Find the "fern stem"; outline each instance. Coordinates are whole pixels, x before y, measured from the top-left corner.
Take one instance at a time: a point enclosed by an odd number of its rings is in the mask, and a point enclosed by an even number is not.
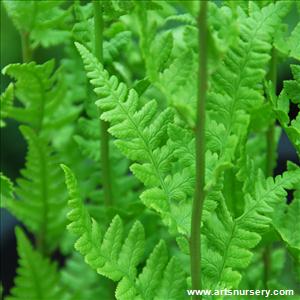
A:
[[[203,205],[205,197],[204,187],[205,183],[205,108],[207,85],[207,27],[207,1],[201,1],[200,9],[198,17],[198,28],[199,32],[198,36],[199,40],[199,79],[198,98],[197,109],[196,132],[196,179],[195,192],[192,209],[191,232],[190,248],[191,264],[192,289],[200,290],[202,285],[201,278],[201,224]],[[201,299],[201,296],[193,299]]]
[[[275,125],[274,123],[269,126],[267,133],[267,149],[266,170],[266,175],[269,176],[273,176],[273,166],[274,156],[275,146],[274,135]],[[273,46],[272,50],[272,54],[270,64],[270,69],[268,75],[267,74],[268,79],[272,81],[272,82],[276,93],[277,77],[277,57],[276,50]]]
[[[266,176],[273,176],[273,166],[275,147],[275,123],[270,125],[266,134],[267,147],[266,170]],[[263,278],[264,287],[268,289],[268,282],[270,277],[271,269],[271,253],[272,249],[271,245],[267,245],[264,249],[263,254],[264,271]],[[269,74],[268,72],[267,77],[271,81],[276,93],[277,77],[277,54],[274,46],[272,49]]]
[[[104,202],[107,206],[111,206],[113,204],[112,195],[111,178],[110,174],[109,151],[109,142],[108,127],[108,122],[101,120],[100,123],[100,132],[101,136],[100,147],[101,153],[102,175],[103,186],[104,198]],[[95,41],[95,55],[99,61],[103,64],[103,7],[101,1],[93,0],[94,14]]]
[[[43,204],[42,217],[42,221],[37,239],[37,248],[41,254],[46,254],[45,239],[47,235],[48,212],[48,191],[46,179],[47,173],[45,155],[43,151],[45,149],[38,148],[38,149],[40,153],[39,154],[41,158],[41,172],[40,176],[42,185],[42,198]]]
[[[39,231],[36,237],[36,244],[37,248],[40,253],[45,254],[46,252],[45,241],[47,228],[48,200],[46,181],[45,177],[46,175],[44,153],[39,149],[42,162],[41,165],[41,172],[40,176],[42,184],[42,199],[43,203],[42,220],[43,220],[39,229]],[[22,31],[21,35],[22,57],[23,63],[29,63],[32,59],[33,52],[30,43],[30,37],[28,32]],[[44,115],[44,101],[45,97],[43,96],[41,100],[41,104],[40,109],[38,125],[37,124],[36,132],[39,133],[41,129]],[[42,85],[40,81],[39,80],[39,84]]]
[[[31,61],[32,59],[32,50],[30,44],[29,33],[27,32],[22,32],[21,35],[21,39],[22,53],[22,57],[23,63],[27,63]]]

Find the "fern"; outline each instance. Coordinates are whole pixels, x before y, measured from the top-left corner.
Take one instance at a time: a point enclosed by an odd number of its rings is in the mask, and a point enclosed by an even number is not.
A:
[[[93,24],[93,13],[91,5],[79,6],[81,5],[75,5],[74,9],[76,17],[77,22],[73,25],[73,37],[76,42],[79,42],[84,45],[93,52],[94,46],[95,34]],[[131,31],[121,30],[123,31],[117,31],[112,34],[109,34],[109,40],[105,40],[103,44],[103,59],[106,64],[111,64],[119,55],[121,51],[129,42],[131,37]],[[109,1],[105,1],[104,6],[104,15],[106,16],[112,11],[106,6],[113,6]],[[105,36],[109,33],[104,32]]]
[[[5,127],[6,125],[5,121],[3,120],[6,118],[10,115],[10,111],[12,107],[14,94],[13,86],[14,85],[10,84],[5,91],[5,92],[1,94],[1,99],[0,97],[1,104],[0,127]]]
[[[145,184],[148,189],[140,196],[145,205],[157,211],[163,218],[165,223],[169,226],[172,231],[178,231],[184,234],[189,233],[189,219],[191,212],[186,196],[191,194],[193,183],[193,177],[187,170],[171,172],[171,164],[174,159],[173,154],[174,148],[168,140],[167,131],[167,123],[171,121],[173,113],[171,109],[167,109],[162,112],[155,118],[156,109],[156,105],[155,101],[151,101],[138,111],[135,111],[138,105],[138,95],[133,89],[128,92],[128,97],[126,100],[127,88],[123,83],[118,84],[114,75],[110,78],[97,60],[81,45],[77,45],[85,62],[88,75],[91,79],[91,83],[96,86],[95,91],[101,98],[97,103],[104,113],[102,114],[101,118],[112,123],[112,127],[108,131],[119,139],[114,142],[120,150],[130,159],[136,161],[130,168],[134,175]],[[207,209],[212,210],[215,205],[209,201],[207,203]],[[181,199],[185,200],[178,203]],[[185,214],[181,213],[185,210]]]
[[[300,225],[299,221],[300,201],[300,196],[299,185],[297,185],[293,194],[293,200],[289,205],[282,201],[277,207],[273,220],[273,225],[276,230],[294,258],[296,266],[298,273],[298,280],[300,280],[300,241],[298,233],[298,229]],[[291,171],[295,170],[296,166],[290,163],[287,168]]]
[[[280,209],[277,209],[276,214],[276,218],[274,218],[274,225],[277,231],[280,235],[282,239],[286,244],[293,256],[296,262],[298,269],[300,264],[300,242],[298,234],[298,229],[300,225],[299,222],[300,200],[300,194],[298,189],[294,195],[293,202],[289,205],[285,205],[283,202],[280,206]]]
[[[67,292],[70,299],[79,300],[83,299],[90,300],[99,298],[104,299],[108,299],[109,297],[108,292],[102,288],[107,283],[103,280],[101,280],[101,277],[85,263],[82,257],[79,253],[75,252],[67,261],[66,266],[61,273],[61,284]],[[84,274],[85,278],[84,280],[77,275]]]
[[[10,179],[1,173],[0,172],[1,186],[1,199],[3,202],[10,201],[14,198],[13,192],[14,190],[13,184]]]
[[[298,23],[292,32],[288,40],[288,44],[289,46],[290,52],[289,56],[294,58],[298,60],[300,60],[300,47],[298,42],[300,35],[300,23]]]
[[[77,187],[76,179],[71,171],[66,166],[62,166],[66,176],[66,182],[70,195],[69,206],[71,210],[68,216],[71,223],[68,226],[69,230],[73,232],[78,238],[75,247],[85,258],[86,262],[99,273],[115,281],[120,281],[116,290],[116,299],[131,299],[137,296],[142,299],[164,299],[165,290],[167,285],[170,294],[174,295],[174,299],[181,298],[182,293],[185,282],[184,275],[179,266],[175,258],[171,258],[169,262],[165,243],[161,240],[148,258],[141,274],[137,277],[137,267],[142,260],[145,241],[145,236],[143,227],[140,222],[136,221],[130,230],[124,241],[123,222],[117,215],[112,221],[108,229],[102,238],[98,223],[90,217],[81,200]],[[163,282],[159,280],[163,275]]]
[[[3,2],[8,14],[14,23],[18,31],[29,34],[31,48],[35,48],[40,45],[47,47],[59,44],[69,37],[69,33],[67,24],[69,16],[69,11],[61,9],[64,0],[54,1],[56,2],[42,1],[3,1]]]
[[[241,17],[240,23],[241,29],[239,41],[236,46],[231,49],[226,56],[224,63],[213,76],[211,89],[208,102],[209,116],[218,123],[223,123],[225,127],[225,131],[221,138],[225,146],[231,134],[238,135],[238,132],[247,130],[247,122],[243,121],[240,123],[241,115],[245,113],[251,114],[254,108],[259,107],[263,104],[262,87],[260,83],[265,75],[265,71],[262,66],[266,65],[270,58],[269,53],[271,49],[271,39],[277,24],[280,23],[281,18],[288,12],[289,7],[281,2],[269,5],[259,10],[255,8],[255,3],[252,4],[254,8],[249,17]]]
[[[262,251],[258,251],[253,257],[251,263],[246,272],[241,283],[241,288],[247,288],[251,289],[251,288],[256,286],[263,287],[263,281],[261,275],[263,272],[264,265],[263,264],[263,255]],[[271,286],[275,289],[279,287],[283,289],[287,288],[282,281],[284,274],[284,269],[287,258],[284,249],[280,248],[274,250],[271,255],[271,264],[272,268],[271,272],[272,274],[272,278],[269,283],[270,288]]]
[[[300,24],[298,21],[298,23],[293,29],[289,35],[288,37],[286,31],[287,26],[282,26],[282,29],[276,34],[274,43],[277,49],[286,56],[291,57],[295,59],[300,60],[300,56],[299,55],[300,51],[298,42],[300,34]]]
[[[60,74],[58,71],[53,74],[54,64],[54,60],[46,62],[42,65],[38,65],[33,62],[26,64],[12,64],[7,66],[3,69],[3,73],[16,79],[15,90],[15,94],[22,105],[21,107],[14,107],[10,109],[9,116],[22,123],[27,123],[39,132],[44,131],[45,134],[53,133],[53,131],[72,121],[78,115],[80,107],[76,108],[66,101],[68,101],[65,94],[65,88]],[[66,107],[63,107],[61,99],[64,98]],[[31,90],[28,90],[28,86],[30,86]]]
[[[10,292],[11,295],[5,298],[7,300],[21,300],[25,299],[38,300],[47,300],[64,299],[64,292],[59,283],[59,277],[56,265],[51,263],[48,259],[44,258],[40,253],[34,250],[28,239],[24,233],[20,228],[16,228],[16,234],[18,247],[19,263],[19,267],[17,271],[17,276],[15,280],[15,287],[12,288]]]
[[[293,289],[297,295],[300,271],[300,250],[298,234],[300,170],[298,165],[288,162],[287,170],[276,176],[270,176],[281,168],[282,154],[277,161],[276,144],[283,144],[279,139],[283,129],[299,155],[299,114],[293,119],[291,112],[299,107],[300,82],[299,55],[299,5],[290,1],[222,1],[217,3],[201,1],[77,1],[4,1],[3,6],[20,35],[23,63],[11,63],[1,71],[13,81],[2,94],[0,124],[6,136],[13,138],[15,120],[28,145],[24,166],[17,180],[11,180],[1,173],[1,205],[20,221],[34,241],[34,248],[21,229],[16,230],[20,261],[14,286],[7,299],[89,300],[94,298],[130,300],[135,299],[145,300],[186,299],[186,289],[266,289]],[[288,59],[293,59],[291,67],[293,79],[284,81],[282,91],[276,96],[281,76],[278,64]],[[224,296],[202,296],[202,300],[215,299],[224,300]],[[54,50],[56,59],[40,63],[44,56],[52,56]],[[5,160],[3,174],[15,174],[8,168]],[[7,281],[4,277],[4,295],[8,294]],[[58,166],[62,163],[67,191],[63,183],[63,173]],[[62,256],[59,269],[53,261]]]
[[[268,85],[268,89],[272,104],[278,119],[286,133],[290,139],[293,143],[297,151],[298,155],[300,155],[300,114],[297,115],[295,119],[290,121],[289,114],[288,116],[289,110],[289,102],[290,104],[289,98],[291,101],[299,106],[300,102],[299,94],[300,92],[300,67],[297,65],[292,65],[291,67],[295,80],[291,81],[285,81],[283,90],[278,98],[272,93],[270,84]]]
[[[291,189],[299,184],[299,167],[295,170],[286,172],[281,176],[276,177],[275,181],[271,178],[267,178],[265,182],[261,173],[255,185],[254,195],[246,194],[244,200],[244,210],[241,216],[234,219],[231,217],[224,203],[217,208],[215,217],[209,220],[204,227],[207,245],[212,245],[212,248],[208,247],[206,254],[207,256],[203,261],[203,266],[207,281],[206,285],[213,283],[212,288],[225,286],[236,287],[241,278],[241,274],[237,271],[247,267],[250,262],[252,254],[249,250],[255,247],[261,239],[261,234],[266,231],[271,224],[273,212],[276,206],[282,202],[286,195],[285,189]],[[209,258],[213,254],[214,260],[210,261]]]
[[[111,152],[110,162],[112,174],[112,183],[114,187],[113,193],[113,197],[119,203],[123,202],[132,203],[133,199],[135,195],[132,191],[133,189],[138,188],[138,182],[131,176],[126,176],[128,170],[129,162],[125,160],[119,150],[115,146],[114,144],[110,143],[110,154]],[[85,157],[90,158],[91,160],[100,164],[100,158],[101,154],[99,150],[99,139],[100,141],[99,123],[96,119],[89,120],[84,118],[80,118],[78,122],[78,134],[74,136],[75,141]],[[101,171],[98,177],[101,178]]]
[[[66,200],[63,187],[63,180],[59,171],[57,158],[43,139],[37,137],[33,130],[24,126],[20,128],[29,145],[28,153],[26,159],[26,168],[21,171],[23,177],[17,180],[17,185],[15,188],[15,197],[4,198],[1,205],[6,208],[21,221],[34,233],[38,236],[38,242],[44,251],[51,251],[56,245],[64,229],[66,221],[64,215],[64,211]]]
[[[133,90],[130,91],[127,98],[127,87],[122,83],[118,85],[117,77],[112,76],[110,79],[108,74],[97,60],[81,45],[77,44],[85,63],[87,71],[93,85],[96,85],[95,92],[103,98],[96,103],[104,112],[101,117],[103,120],[111,122],[113,126],[108,131],[120,139],[115,142],[117,146],[129,159],[140,161],[130,167],[132,171],[147,186],[161,185],[164,193],[169,194],[164,182],[165,172],[168,170],[172,154],[172,150],[167,147],[161,147],[163,142],[167,137],[167,128],[166,123],[172,119],[172,111],[168,108],[155,119],[156,105],[155,101],[148,102],[139,112],[135,111],[138,104],[138,94]],[[147,127],[151,121],[151,126]]]

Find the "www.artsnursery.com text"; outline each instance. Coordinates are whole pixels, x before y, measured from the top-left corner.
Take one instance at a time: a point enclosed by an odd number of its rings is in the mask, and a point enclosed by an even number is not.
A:
[[[190,296],[202,295],[203,296],[261,296],[267,298],[271,296],[293,296],[294,294],[294,290],[266,290],[268,289],[260,290],[252,290],[248,289],[240,290],[220,289],[222,290],[187,290],[187,295]]]

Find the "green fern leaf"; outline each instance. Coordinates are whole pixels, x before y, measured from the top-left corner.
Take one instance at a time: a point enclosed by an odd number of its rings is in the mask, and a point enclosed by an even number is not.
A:
[[[33,62],[26,64],[13,64],[6,66],[3,70],[3,74],[9,75],[16,80],[15,87],[15,95],[22,105],[21,107],[14,107],[10,109],[9,117],[13,118],[20,122],[29,124],[38,131],[44,131],[45,134],[59,128],[75,119],[79,113],[80,107],[73,107],[66,96],[66,88],[61,77],[61,74],[59,70],[53,73],[54,65],[54,61],[52,60],[38,66],[35,62]]]
[[[23,177],[18,179],[15,189],[16,198],[10,199],[4,198],[1,205],[6,208],[21,221],[34,233],[40,238],[39,242],[43,244],[44,250],[52,251],[58,243],[65,226],[66,222],[64,211],[66,207],[66,196],[64,193],[63,179],[60,172],[57,159],[53,154],[51,150],[47,145],[45,141],[37,137],[33,130],[28,127],[21,126],[20,129],[28,144],[28,153],[26,159],[26,168],[21,171]]]
[[[79,238],[74,247],[85,257],[86,262],[99,273],[115,281],[119,281],[116,291],[116,298],[121,300],[140,299],[148,300],[155,299],[156,293],[160,293],[161,284],[166,284],[171,277],[175,278],[169,287],[171,293],[175,295],[174,299],[181,299],[181,294],[178,294],[178,286],[184,286],[186,278],[181,270],[176,274],[170,273],[174,266],[172,261],[167,266],[168,257],[165,244],[161,241],[154,249],[147,261],[145,266],[141,274],[137,277],[137,266],[142,261],[144,250],[144,229],[140,222],[136,221],[130,230],[124,241],[123,223],[120,217],[116,216],[111,223],[103,238],[98,225],[95,220],[92,220],[82,202],[78,190],[75,176],[66,166],[62,165],[66,178],[66,182],[70,196],[69,205],[71,210],[68,216],[71,222],[67,228]],[[161,283],[161,276],[163,276],[163,280]]]
[[[241,122],[240,117],[246,113],[246,118],[248,114],[253,114],[253,110],[262,106],[264,102],[262,84],[264,77],[266,73],[265,68],[270,58],[271,43],[273,34],[281,20],[289,10],[289,6],[282,2],[271,4],[260,9],[251,1],[252,7],[249,18],[241,14],[239,19],[240,29],[240,36],[238,40],[225,55],[224,62],[212,76],[211,88],[208,97],[208,114],[211,120],[215,120],[218,124],[223,123],[225,130],[225,139],[223,134],[220,138],[226,146],[228,140],[233,135],[240,136],[239,132],[246,132],[249,122]]]
[[[134,8],[135,4],[135,1],[130,0],[128,1],[118,1],[111,0],[103,2],[103,6],[104,14],[108,19],[109,20],[113,20],[118,18],[123,15],[130,13]]]
[[[156,36],[151,46],[150,52],[152,56],[153,56],[151,60],[148,64],[146,62],[146,67],[148,67],[147,73],[151,81],[154,82],[158,80],[159,78],[159,74],[165,70],[168,65],[172,52],[173,48],[173,37],[171,32],[164,32],[163,34]]]
[[[93,23],[93,8],[91,3],[83,6],[79,6],[77,2],[74,7],[74,10],[76,17],[77,22],[74,24],[72,32],[75,41],[80,43],[84,45],[93,52],[94,48],[94,35],[95,35]],[[124,49],[128,44],[131,38],[131,31],[124,31],[116,32],[114,34],[109,36],[109,40],[103,40],[103,61],[107,64],[111,64],[118,56]],[[110,1],[106,1],[103,6],[104,10],[104,15],[108,14],[105,7],[108,5],[111,6]],[[106,39],[106,34],[104,31],[104,36]],[[112,10],[107,11],[111,12]]]
[[[299,156],[300,156],[300,116],[299,112],[294,120],[290,121],[289,112],[289,107],[290,99],[294,104],[300,105],[300,67],[297,65],[292,65],[291,67],[295,80],[289,81],[285,81],[283,90],[278,97],[274,94],[272,85],[270,84],[267,85],[270,98],[273,105],[273,108],[280,123],[283,128],[291,141],[294,145]]]
[[[165,23],[169,22],[173,22],[173,21],[195,26],[197,25],[197,23],[195,19],[191,14],[187,13],[186,14],[174,15],[170,16],[166,18]]]
[[[300,60],[300,54],[299,56],[300,50],[299,46],[300,30],[300,24],[298,21],[298,23],[294,28],[288,37],[286,37],[287,26],[282,26],[282,29],[278,31],[275,37],[274,45],[275,45],[277,49],[287,57],[290,57],[295,59]]]
[[[142,298],[149,299],[156,291],[160,284],[163,272],[166,267],[168,259],[167,251],[165,243],[160,242],[154,249],[147,261],[146,267],[144,268],[137,281],[137,285],[142,293]]]
[[[191,214],[190,201],[193,192],[194,178],[193,174],[186,170],[172,170],[171,166],[176,156],[176,144],[169,141],[167,130],[169,124],[173,117],[173,112],[169,108],[158,114],[155,100],[147,103],[138,110],[139,100],[137,93],[133,90],[128,90],[124,83],[119,84],[115,76],[110,77],[103,67],[89,51],[81,45],[76,44],[83,58],[87,72],[92,84],[96,86],[95,91],[101,98],[96,102],[102,111],[101,118],[112,123],[109,132],[118,139],[114,142],[122,152],[130,159],[136,161],[130,168],[136,177],[143,182],[148,189],[140,196],[145,205],[157,211],[173,232],[179,232],[185,234],[189,234],[190,228],[190,218]],[[204,210],[208,212],[215,208],[216,204],[216,193],[211,193]],[[215,174],[219,173],[227,164],[222,162],[215,169]],[[212,154],[211,163],[215,165],[216,160]],[[174,137],[178,134],[174,132]]]
[[[108,64],[113,62],[124,49],[129,42],[131,38],[131,32],[129,31],[123,31],[118,33],[114,36],[108,41],[104,41],[103,46],[103,56],[104,62]]]
[[[119,139],[114,142],[117,146],[128,158],[137,162],[131,166],[132,172],[149,187],[157,183],[157,178],[167,201],[170,197],[169,191],[167,185],[164,180],[170,167],[172,156],[172,149],[165,145],[167,138],[167,124],[173,119],[173,113],[171,109],[166,109],[157,116],[157,105],[155,101],[151,101],[146,104],[139,110],[137,110],[139,99],[137,93],[133,90],[128,91],[127,87],[122,83],[119,84],[115,76],[110,77],[103,67],[91,53],[82,45],[76,44],[83,58],[87,72],[92,84],[96,86],[95,91],[101,98],[96,103],[103,112],[101,118],[112,123],[109,132]],[[164,207],[169,205],[167,202]]]
[[[283,241],[286,243],[294,257],[298,265],[300,264],[300,239],[298,234],[300,226],[299,218],[300,208],[300,194],[299,190],[294,193],[294,199],[290,205],[281,205],[281,209],[277,209],[276,217],[274,221],[274,225],[277,231],[280,235]]]
[[[47,47],[53,46],[64,42],[70,36],[67,27],[69,11],[61,9],[64,0],[57,1],[3,1],[5,7],[9,16],[20,33],[24,32],[30,36],[31,47],[35,48],[40,45]]]
[[[0,193],[1,191],[0,197],[2,202],[12,201],[11,200],[15,198],[14,197],[13,192],[14,192],[14,188],[13,184],[9,178],[5,176],[1,173],[0,174],[1,183],[0,185],[1,189]]]
[[[61,286],[65,289],[67,294],[70,299],[75,300],[79,300],[108,299],[110,295],[108,290],[103,288],[107,283],[93,270],[85,263],[82,257],[78,252],[74,252],[71,257],[67,260],[66,265],[61,272]],[[79,274],[84,274],[84,281],[79,275]]]
[[[279,234],[281,238],[287,246],[289,250],[293,256],[296,262],[298,269],[300,265],[300,238],[298,232],[299,232],[300,224],[299,216],[300,210],[300,191],[299,184],[293,194],[293,199],[291,204],[288,204],[284,201],[280,202],[276,208],[273,220],[273,225],[276,230]],[[297,166],[290,164],[288,167],[289,170],[297,170]]]
[[[11,84],[10,84],[5,91],[1,94],[0,99],[1,106],[0,117],[0,127],[5,127],[6,125],[5,121],[3,120],[6,118],[12,113],[10,112],[13,105],[14,93],[13,85]]]
[[[174,59],[166,69],[159,75],[159,79],[156,83],[156,85],[162,92],[165,96],[169,104],[176,109],[180,118],[181,118],[187,123],[189,127],[193,128],[194,126],[195,114],[194,109],[196,101],[196,93],[195,88],[196,84],[194,75],[197,71],[197,67],[196,54],[190,49],[186,50],[188,51],[184,51]]]
[[[281,176],[277,176],[274,181],[272,177],[265,179],[260,171],[256,181],[253,196],[249,194],[245,194],[244,212],[238,217],[232,218],[228,210],[224,201],[217,207],[216,212],[204,225],[205,255],[202,262],[203,266],[204,278],[205,286],[233,288],[237,286],[241,278],[240,272],[248,266],[251,260],[252,254],[250,250],[256,246],[261,239],[261,234],[267,231],[272,222],[272,217],[275,209],[285,198],[287,194],[285,189],[291,189],[299,184],[300,172],[299,168],[293,170],[287,171]]]
[[[180,278],[184,278],[185,275],[180,261],[175,257],[174,257],[172,258],[171,258],[164,272],[163,279],[159,290],[157,296],[155,296],[154,300],[175,299],[179,299],[183,298],[185,292],[186,286],[185,282]]]
[[[298,60],[300,60],[300,47],[299,43],[300,35],[300,22],[299,22],[294,29],[289,38],[288,42],[290,50],[290,57],[292,57]]]
[[[19,266],[17,270],[17,276],[15,280],[15,287],[12,288],[10,292],[10,296],[6,297],[6,300],[22,300],[26,299],[35,300],[51,300],[64,299],[65,295],[59,283],[59,275],[57,271],[56,265],[51,263],[48,259],[44,258],[40,253],[34,250],[28,239],[24,233],[20,228],[16,228],[17,243],[19,259]]]
[[[81,177],[81,181],[87,180],[86,181],[91,182],[91,176],[96,178],[94,185],[90,185],[89,193],[85,196],[92,201],[89,206],[91,209],[91,214],[97,221],[107,217],[109,219],[116,214],[119,214],[123,217],[132,215],[136,207],[138,196],[137,194],[140,188],[140,182],[133,176],[128,176],[129,168],[129,162],[122,154],[111,140],[109,144],[111,176],[111,182],[113,187],[113,198],[116,202],[116,207],[109,208],[110,213],[108,213],[107,209],[100,206],[103,201],[103,191],[97,188],[99,185],[99,178],[101,183],[102,173],[100,159],[101,155],[100,146],[101,142],[100,139],[99,120],[95,119],[80,118],[77,125],[78,133],[74,138],[83,157],[88,158],[87,161],[92,160],[94,166],[85,179]],[[97,206],[98,214],[92,207]],[[137,204],[141,207],[142,207],[142,204]]]

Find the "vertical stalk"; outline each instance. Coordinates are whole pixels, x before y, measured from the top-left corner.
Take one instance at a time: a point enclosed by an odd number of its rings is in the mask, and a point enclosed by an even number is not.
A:
[[[21,37],[22,53],[22,57],[23,63],[27,63],[31,61],[32,59],[32,50],[30,44],[30,37],[28,32],[21,32]]]
[[[38,233],[36,237],[36,244],[38,251],[42,254],[46,254],[47,252],[45,241],[47,229],[46,227],[47,215],[48,210],[47,205],[48,200],[47,199],[48,196],[47,189],[45,177],[46,170],[45,169],[45,161],[43,153],[39,153],[42,159],[41,171],[42,170],[40,175],[42,184],[42,200],[44,204],[43,212],[42,213],[44,222],[41,225]],[[32,61],[33,55],[33,50],[30,45],[30,36],[29,32],[24,31],[20,33],[21,39],[22,55],[22,59],[23,63],[28,63]],[[44,114],[44,95],[41,100],[42,104],[40,108],[40,114],[39,123],[36,129],[36,133],[39,134],[42,127],[42,123]],[[39,151],[41,150],[39,146]]]
[[[192,289],[196,290],[201,289],[202,284],[201,281],[201,224],[203,205],[205,197],[204,184],[205,186],[205,108],[207,85],[207,26],[207,1],[201,1],[199,14],[198,16],[199,61],[198,81],[199,85],[198,90],[197,116],[196,125],[196,179],[195,192],[192,209],[191,232],[190,248],[191,262],[191,267]],[[201,296],[193,299],[201,299]]]
[[[273,166],[275,147],[274,132],[275,134],[275,123],[270,125],[266,134],[267,147],[266,170],[266,176],[273,176]],[[270,277],[271,267],[271,253],[272,247],[271,245],[267,245],[264,250],[263,255],[264,270],[263,279],[264,286],[267,290],[268,286],[268,282]],[[271,54],[270,69],[267,78],[272,81],[276,94],[277,76],[277,55],[276,50],[273,46]]]
[[[102,120],[100,122],[101,137],[100,146],[101,155],[102,173],[103,186],[104,198],[104,203],[108,206],[112,206],[112,194],[110,170],[109,155],[109,136],[107,131],[108,129],[108,123]],[[95,55],[99,61],[103,64],[103,9],[102,2],[98,0],[93,0],[94,14],[95,41]]]
[[[266,171],[266,175],[268,176],[272,176],[273,174],[273,168],[274,152],[275,148],[274,133],[275,125],[274,123],[270,125],[268,129],[266,139],[267,137],[267,150]],[[270,68],[269,72],[267,76],[268,80],[271,80],[276,93],[277,77],[277,57],[276,50],[273,46],[271,55]]]
[[[102,172],[103,187],[104,197],[104,203],[107,207],[113,204],[112,194],[111,179],[110,173],[109,150],[108,122],[100,120],[100,135],[101,137],[100,144]],[[95,33],[94,48],[95,52],[94,55],[98,58],[99,62],[103,64],[103,30],[104,26],[103,17],[103,11],[102,0],[93,0],[94,16],[94,25]],[[110,299],[115,299],[114,293],[115,289],[115,284],[109,280],[107,284],[108,284],[110,292]]]

